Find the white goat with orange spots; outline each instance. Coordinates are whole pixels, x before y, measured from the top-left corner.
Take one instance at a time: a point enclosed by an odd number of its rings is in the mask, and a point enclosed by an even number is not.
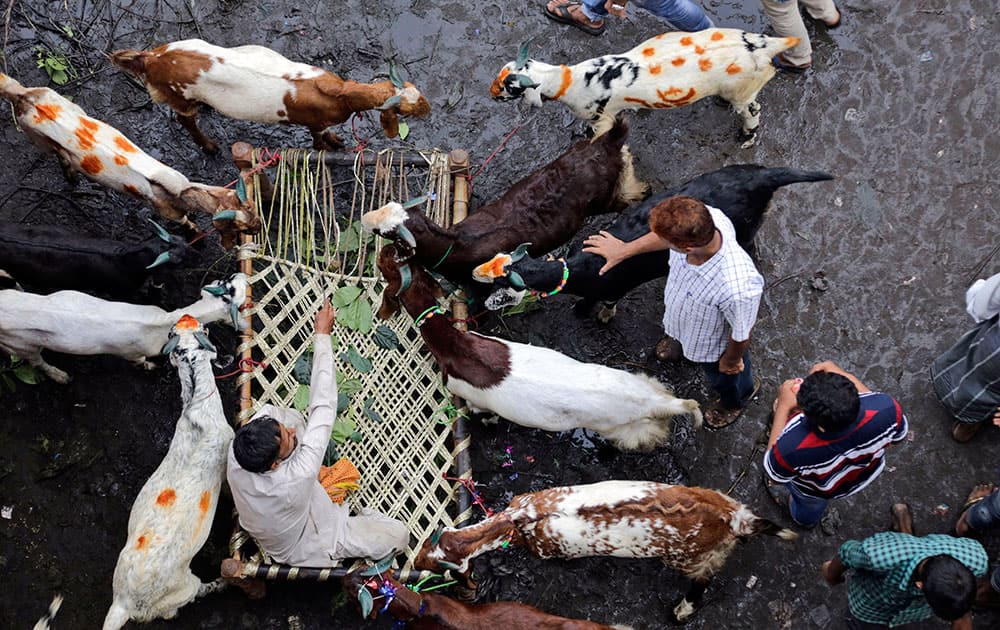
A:
[[[680,107],[709,96],[719,96],[730,103],[743,120],[742,135],[744,148],[753,144],[759,124],[760,106],[756,99],[759,92],[776,73],[771,61],[773,56],[798,44],[795,37],[777,38],[731,29],[712,28],[695,33],[676,32],[660,34],[621,54],[607,55],[587,60],[572,66],[563,65],[555,66],[528,59],[526,46],[522,48],[518,58],[503,67],[491,85],[491,96],[497,100],[525,99],[536,108],[546,100],[557,100],[566,104],[578,118],[590,121],[597,136],[609,130],[617,113],[629,109],[662,109]]]
[[[225,470],[226,455],[234,433],[225,416],[211,364],[216,355],[202,325],[191,316],[185,315],[173,326],[167,348],[171,362],[177,367],[184,407],[166,456],[139,492],[131,510],[126,543],[119,555],[113,578],[113,602],[104,621],[103,630],[118,630],[130,620],[145,622],[158,618],[173,618],[180,608],[196,598],[224,588],[221,579],[203,584],[190,570],[189,563],[206,541],[210,531]]]
[[[12,102],[18,122],[30,139],[44,151],[56,153],[68,179],[77,171],[110,188],[131,194],[147,202],[164,218],[181,223],[196,232],[198,228],[188,217],[188,213],[201,212],[213,215],[214,224],[221,234],[223,246],[231,249],[239,232],[257,233],[262,224],[250,201],[241,202],[235,190],[191,182],[186,176],[149,156],[115,128],[91,117],[80,107],[49,88],[26,88],[9,76],[0,74],[0,95]]]

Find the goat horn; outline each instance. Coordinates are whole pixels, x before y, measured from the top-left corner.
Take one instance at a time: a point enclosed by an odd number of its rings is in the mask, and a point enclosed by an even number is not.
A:
[[[520,245],[510,254],[511,258],[511,262],[516,262],[520,260],[526,256],[528,248],[533,244],[529,242],[530,243],[523,243]]]
[[[147,270],[152,269],[166,263],[170,260],[170,256],[169,252],[161,252],[158,256],[151,264],[145,267]]]
[[[425,203],[427,200],[427,195],[421,195],[416,197],[412,198],[402,205],[403,209],[408,209],[421,204]]]
[[[396,95],[389,98],[380,106],[377,107],[378,110],[382,111],[394,108],[400,105],[402,100],[400,96]]]
[[[177,347],[180,341],[179,336],[173,335],[168,340],[161,351],[161,355],[168,355],[174,351]]]
[[[237,211],[233,210],[225,210],[216,214],[212,217],[212,221],[233,220],[237,219]]]
[[[359,575],[368,576],[380,575],[389,569],[395,557],[395,553],[390,553],[390,554],[375,562],[375,564],[359,572]]]
[[[399,269],[401,280],[400,288],[396,291],[395,295],[399,296],[402,292],[407,290],[410,286],[412,281],[412,273],[408,264],[403,264]]]
[[[238,198],[241,203],[246,203],[248,196],[246,185],[242,177],[238,177],[236,183],[236,193]]]
[[[521,275],[514,271],[509,271],[507,277],[510,284],[515,289],[523,291],[527,288],[525,283]]]
[[[404,89],[404,83],[400,76],[394,63],[390,62],[389,69],[389,78],[392,84],[398,89]]]
[[[202,290],[211,294],[215,296],[222,296],[228,293],[227,288],[223,286],[213,285],[209,285],[201,288]]]
[[[461,566],[451,562],[440,560],[439,559],[438,563],[441,567],[452,570],[459,571],[461,570]]]
[[[230,303],[229,311],[233,327],[239,330],[240,328],[239,313],[240,315],[240,307],[235,301]]]
[[[432,546],[437,546],[443,533],[444,525],[439,525],[435,532],[431,536],[430,541]]]
[[[161,226],[155,222],[150,219],[146,219],[153,227],[156,232],[157,236],[162,240],[169,243],[170,241],[170,234]]]
[[[523,69],[528,60],[528,43],[526,40],[521,46],[515,61],[517,70]]]
[[[521,87],[528,88],[536,88],[540,86],[540,84],[536,82],[528,76],[523,74],[518,74],[514,76]]]
[[[216,352],[216,348],[210,341],[206,333],[199,331],[193,333],[201,348],[205,349],[211,352]]]
[[[408,244],[410,248],[415,248],[417,243],[415,238],[411,231],[403,224],[399,224],[395,229],[397,235],[401,238]]]

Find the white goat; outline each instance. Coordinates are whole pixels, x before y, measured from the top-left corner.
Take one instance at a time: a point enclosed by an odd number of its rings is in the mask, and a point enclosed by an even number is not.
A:
[[[50,630],[50,624],[58,612],[63,601],[63,596],[60,594],[56,594],[50,604],[46,613],[38,620],[32,630]]]
[[[557,100],[566,104],[577,117],[591,122],[597,136],[610,129],[617,114],[622,110],[643,108],[656,109],[680,107],[709,96],[718,96],[729,102],[743,119],[744,148],[753,144],[759,123],[760,106],[756,99],[758,93],[776,72],[771,60],[773,56],[796,45],[799,41],[796,37],[775,38],[734,29],[713,28],[694,33],[673,32],[660,34],[623,53],[593,58],[571,66],[563,65],[555,66],[528,59],[526,47],[522,47],[518,58],[503,67],[491,85],[491,96],[497,100],[525,99],[538,108],[544,100]]]
[[[133,195],[149,203],[162,217],[181,223],[197,233],[198,227],[186,216],[195,211],[213,215],[213,225],[220,231],[223,247],[230,248],[234,245],[237,234],[242,232],[257,233],[262,225],[251,201],[240,201],[238,193],[230,189],[191,182],[185,175],[149,156],[114,127],[90,117],[82,108],[51,89],[42,87],[26,88],[11,77],[0,74],[0,95],[11,101],[18,121],[27,136],[42,150],[56,154],[68,179],[73,180],[73,172],[79,172],[107,187]]]
[[[175,616],[179,608],[197,598],[225,587],[222,579],[204,585],[190,570],[189,563],[207,540],[215,512],[225,469],[226,454],[235,433],[226,419],[210,361],[217,355],[201,323],[185,314],[173,327],[165,350],[178,370],[184,407],[166,456],[139,492],[131,510],[126,543],[119,555],[113,578],[113,602],[104,621],[103,630],[118,630],[131,619],[142,622]]]
[[[174,322],[183,314],[189,314],[205,323],[228,319],[240,331],[245,327],[245,322],[238,313],[246,298],[247,282],[245,274],[238,273],[223,281],[217,281],[203,288],[201,299],[183,308],[168,312],[156,306],[107,301],[76,291],[61,291],[48,295],[31,294],[12,289],[0,290],[0,350],[16,355],[42,371],[53,381],[64,384],[71,379],[67,373],[47,363],[40,354],[43,349],[75,355],[111,354],[126,358],[147,369],[155,367],[144,358],[158,355]]]
[[[425,343],[439,365],[448,390],[465,399],[473,410],[489,410],[519,425],[551,431],[565,431],[583,427],[597,432],[622,449],[648,449],[659,445],[668,437],[673,416],[687,413],[693,416],[695,427],[701,427],[702,417],[696,400],[676,398],[656,379],[592,363],[583,363],[553,350],[460,331],[454,328],[446,318],[433,316],[441,288],[422,267],[395,260],[396,248],[389,244],[379,253],[377,264],[387,282],[379,314],[384,320],[396,313],[401,303],[416,320]],[[409,267],[409,273],[400,271],[401,267]],[[402,280],[409,276],[408,287]]]

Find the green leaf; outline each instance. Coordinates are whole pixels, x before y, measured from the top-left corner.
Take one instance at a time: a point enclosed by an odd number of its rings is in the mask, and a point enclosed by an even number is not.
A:
[[[365,231],[359,219],[353,222],[341,232],[340,242],[338,244],[338,251],[345,252],[352,252],[357,250],[364,244],[371,240],[373,236]]]
[[[5,373],[1,373],[0,377],[10,392],[12,393],[16,391],[16,386],[14,381]]]
[[[350,405],[350,395],[343,392],[338,392],[337,409],[337,413],[339,414],[346,410]]]
[[[361,355],[355,347],[352,345],[347,348],[346,357],[349,363],[359,372],[364,374],[370,372],[373,366],[372,361],[369,359]]]
[[[338,312],[338,321],[340,319],[339,314],[343,312],[343,318],[342,323],[349,328],[366,334],[371,331],[373,320],[373,316],[371,304],[363,296]]]
[[[362,586],[358,594],[359,601],[363,618],[367,619],[371,613],[373,608],[373,599],[370,593],[366,587]]]
[[[33,385],[37,384],[41,382],[41,378],[38,372],[29,364],[22,364],[15,367],[13,371],[14,376],[23,383]]]
[[[375,410],[371,406],[374,400],[373,398],[369,396],[364,400],[363,407],[363,411],[364,415],[374,422],[381,423],[384,421],[381,415]]]
[[[68,67],[66,63],[61,60],[57,57],[50,56],[46,58],[46,65],[54,71],[66,70]]]
[[[296,360],[292,372],[294,377],[300,384],[309,385],[311,380],[313,353],[307,352],[300,355]]]
[[[357,431],[354,431],[349,437],[350,440],[355,443],[359,443],[362,441],[363,437],[361,433]]]
[[[239,199],[241,203],[246,203],[248,195],[245,183],[242,177],[238,177],[236,184],[236,192]]]
[[[69,37],[72,38],[74,37],[74,33],[70,25],[66,24],[65,23],[62,27],[63,32]]]
[[[398,129],[399,135],[400,140],[405,140],[409,134],[409,128],[408,124],[404,121],[400,121],[398,125]]]
[[[310,394],[310,388],[308,385],[300,384],[297,389],[294,396],[293,405],[298,411],[302,412],[309,406]]]
[[[352,434],[356,431],[356,425],[352,419],[339,419],[333,423],[332,436],[338,445],[343,443],[350,438]]]
[[[401,350],[402,346],[395,332],[390,328],[383,324],[379,324],[375,329],[373,340],[379,347],[390,350],[394,349]]]
[[[344,286],[336,290],[331,298],[332,305],[339,309],[347,307],[351,303],[357,300],[363,292],[362,288],[358,286]]]
[[[62,70],[57,70],[50,76],[53,82],[58,85],[63,85],[67,83],[69,79],[68,75]]]
[[[350,396],[360,391],[363,387],[363,386],[360,380],[355,378],[347,378],[340,372],[337,373],[337,383],[338,391],[347,395]],[[342,355],[343,360],[347,360],[346,355]]]

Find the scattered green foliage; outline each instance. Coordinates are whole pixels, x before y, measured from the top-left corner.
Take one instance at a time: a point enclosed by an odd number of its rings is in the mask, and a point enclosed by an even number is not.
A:
[[[0,395],[5,389],[11,393],[16,392],[16,383],[19,382],[29,385],[35,385],[39,383],[43,380],[42,374],[29,364],[18,358],[16,355],[11,354],[5,359],[0,360]]]
[[[357,349],[352,344],[347,348],[347,352],[340,355],[342,360],[349,362],[352,367],[362,374],[370,372],[373,368],[373,364],[371,360],[361,355]]]
[[[68,58],[63,54],[52,50],[42,46],[35,47],[37,67],[44,69],[51,81],[57,85],[65,85],[71,78],[75,78],[76,72]]]
[[[408,124],[404,121],[400,121],[398,125],[398,129],[399,135],[400,140],[405,140],[409,134],[409,128]]]
[[[383,324],[379,324],[375,329],[373,336],[374,342],[381,348],[390,350],[394,349],[398,350],[402,350],[403,348],[395,332],[390,328]]]
[[[521,302],[515,305],[506,307],[502,309],[501,314],[502,317],[527,313],[540,309],[542,307],[540,298],[536,295],[529,294],[524,297]]]
[[[331,299],[332,304],[337,308],[337,322],[350,329],[365,333],[370,332],[372,328],[373,316],[372,308],[362,287],[358,286],[344,286],[336,290]]]

